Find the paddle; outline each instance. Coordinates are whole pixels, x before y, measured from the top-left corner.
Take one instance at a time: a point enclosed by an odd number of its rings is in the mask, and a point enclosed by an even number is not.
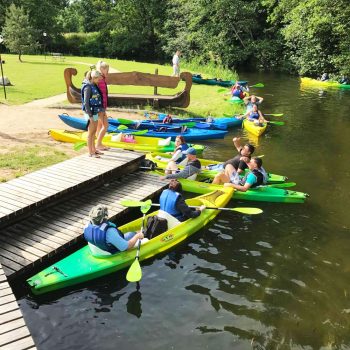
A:
[[[250,87],[260,88],[264,87],[264,84],[262,83],[257,83],[257,84],[249,86]]]
[[[78,151],[83,148],[83,147],[87,145],[87,142],[85,141],[81,141],[79,142],[78,142],[73,145],[73,149],[76,151]]]
[[[284,122],[276,121],[268,121],[266,122],[272,125],[282,126],[286,124]]]
[[[137,282],[141,280],[142,276],[142,272],[141,267],[139,261],[139,257],[141,242],[139,238],[138,243],[137,250],[134,262],[133,262],[128,271],[126,277],[127,281],[132,282]],[[149,199],[148,201],[142,203],[141,207],[140,209],[143,214],[141,231],[144,232],[144,226],[145,216],[151,207],[152,203]]]
[[[260,214],[263,212],[260,208],[244,207],[231,208],[213,207],[206,207],[206,209],[210,209],[228,211],[234,211],[242,213],[251,215]],[[120,202],[123,206],[132,207],[136,207],[145,205],[160,206],[160,204],[156,204],[151,201],[152,200],[148,200],[145,202],[130,200],[123,200]],[[199,210],[200,206],[189,206],[191,208],[195,208]]]
[[[268,116],[281,117],[285,114],[282,113],[272,114],[266,114],[264,113],[265,116]]]

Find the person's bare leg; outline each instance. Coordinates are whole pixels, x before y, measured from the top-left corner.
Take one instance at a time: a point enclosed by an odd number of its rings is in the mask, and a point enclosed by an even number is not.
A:
[[[107,131],[108,127],[108,120],[107,116],[105,112],[100,112],[99,115],[97,131],[97,135],[98,135],[97,139],[96,148],[99,150],[104,150],[107,149],[103,146],[102,141]]]
[[[223,172],[218,174],[217,174],[214,179],[212,183],[215,184],[221,184],[228,183],[230,182],[230,178],[228,178],[226,174]]]
[[[95,144],[95,139],[97,126],[97,122],[90,120],[90,121],[88,129],[88,138],[87,142],[89,153],[90,155],[94,155],[96,151]]]
[[[166,175],[175,173],[178,169],[177,165],[174,161],[170,161],[167,166],[165,170],[165,173]]]

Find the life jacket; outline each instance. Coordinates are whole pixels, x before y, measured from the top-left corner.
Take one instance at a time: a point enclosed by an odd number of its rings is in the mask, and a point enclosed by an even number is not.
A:
[[[124,238],[123,234],[119,231],[113,223],[108,221],[99,225],[95,225],[90,222],[84,229],[84,237],[86,241],[103,250],[111,253],[112,255],[120,251],[112,244],[106,242],[106,233],[109,228],[115,228],[120,236]]]
[[[91,109],[92,114],[94,115],[101,111],[102,109],[103,101],[102,94],[98,87],[94,84],[91,83],[87,81],[84,81],[82,86],[81,93],[82,105],[82,109],[86,112],[91,112],[85,110],[84,92],[88,85],[89,86],[91,87],[91,97],[89,98],[89,102]]]
[[[251,188],[254,188],[263,185],[264,181],[264,176],[262,172],[256,169],[253,170],[247,173],[241,181],[241,183],[242,187],[245,183],[249,174],[251,173],[255,176],[257,180],[256,183],[251,186]]]
[[[254,119],[258,120],[259,118],[259,113],[257,112],[251,112],[249,115],[249,119]]]
[[[173,121],[171,116],[170,115],[166,115],[166,118],[165,116],[162,122],[163,123],[172,123]]]
[[[182,217],[182,213],[176,209],[176,204],[180,196],[180,194],[179,193],[169,189],[165,189],[162,193],[160,197],[160,210],[162,210],[168,213],[178,219]]]
[[[184,144],[183,144],[176,148],[175,152],[179,150],[181,150],[181,152],[183,152],[189,148],[189,147],[186,143]],[[176,161],[177,164],[183,161],[186,157],[186,155],[182,153],[181,154],[181,155]]]

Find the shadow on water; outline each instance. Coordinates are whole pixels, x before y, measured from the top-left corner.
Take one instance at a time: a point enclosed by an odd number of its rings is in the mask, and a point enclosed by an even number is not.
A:
[[[260,81],[267,87],[253,92],[265,98],[262,110],[267,113],[283,113],[284,127],[271,127],[257,142],[256,154],[262,155],[265,168],[273,173],[287,175],[291,181],[297,182],[295,189],[309,193],[310,197],[305,204],[289,204],[231,201],[230,206],[250,206],[263,208],[264,212],[261,216],[247,216],[223,211],[215,222],[201,230],[189,240],[169,252],[142,264],[143,277],[139,286],[125,282],[125,270],[81,286],[42,297],[22,297],[21,308],[40,349],[69,349],[76,348],[103,349],[171,349],[336,349],[350,348],[349,274],[350,270],[349,242],[350,226],[348,189],[350,184],[349,156],[350,138],[350,91],[308,89],[300,85],[299,79],[278,75],[240,75],[251,82]],[[206,158],[224,160],[233,156],[232,136],[241,135],[244,143],[249,137],[240,129],[234,129],[225,139],[209,143],[205,154]]]

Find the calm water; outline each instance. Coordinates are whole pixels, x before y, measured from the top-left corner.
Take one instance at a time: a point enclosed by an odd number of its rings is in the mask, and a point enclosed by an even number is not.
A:
[[[266,87],[255,92],[266,98],[262,110],[266,113],[285,113],[284,118],[270,118],[286,121],[286,126],[274,126],[259,140],[257,154],[264,154],[264,165],[269,171],[287,176],[298,184],[296,189],[310,193],[307,204],[277,204],[231,201],[230,206],[258,206],[265,210],[263,215],[250,217],[232,213],[221,213],[215,222],[169,253],[142,264],[143,276],[139,289],[125,281],[125,272],[117,273],[91,283],[40,298],[23,297],[20,304],[39,349],[265,349],[350,349],[350,290],[349,286],[350,268],[349,156],[350,142],[350,91],[331,90],[327,91],[301,89],[298,79],[273,75],[250,76],[242,75],[253,83],[264,82]],[[226,140],[208,143],[207,157],[225,160],[233,155],[232,136],[238,134],[246,137],[241,130],[232,130]]]

